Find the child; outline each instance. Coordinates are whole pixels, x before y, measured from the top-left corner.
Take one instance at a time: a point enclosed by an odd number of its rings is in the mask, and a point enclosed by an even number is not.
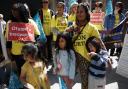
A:
[[[56,48],[57,48],[55,52],[54,61],[54,73],[55,73],[60,76],[61,76],[61,77],[65,82],[65,83],[68,88],[68,89],[72,89],[73,82],[75,74],[75,62],[76,60],[74,52],[71,48],[71,43],[70,43],[71,41],[69,40],[67,35],[65,34],[59,34],[57,37],[56,44]]]
[[[102,49],[102,47],[99,42],[98,39],[99,38],[91,37],[89,38],[88,39],[86,45],[86,47],[89,53],[89,55],[91,59],[91,61],[89,69],[88,89],[105,89],[106,79],[106,64],[108,63],[108,59],[109,59],[108,53],[107,51]]]
[[[50,87],[46,73],[46,68],[43,62],[39,61],[37,57],[38,51],[38,50],[37,46],[33,45],[35,44],[29,43],[27,44],[24,46],[23,45],[22,51],[24,58],[26,61],[24,65],[22,66],[21,75],[20,73],[20,78],[22,82],[27,89],[50,89]]]
[[[64,10],[65,4],[62,2],[58,2],[56,8],[57,6],[56,11],[57,9],[56,16],[55,14],[52,18],[52,27],[53,37],[53,41],[56,41],[57,35],[60,33],[64,32],[65,30],[68,26],[68,17],[67,13],[64,12]]]

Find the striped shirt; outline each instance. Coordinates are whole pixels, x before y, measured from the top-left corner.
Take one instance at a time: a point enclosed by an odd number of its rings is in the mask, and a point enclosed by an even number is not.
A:
[[[98,77],[100,78],[105,77],[106,73],[106,64],[108,60],[108,52],[103,50],[101,50],[98,54],[92,57],[92,61],[91,61],[89,69],[89,73],[93,76]]]

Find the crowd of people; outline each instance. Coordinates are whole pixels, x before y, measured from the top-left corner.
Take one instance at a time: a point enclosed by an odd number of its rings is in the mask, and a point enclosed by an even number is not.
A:
[[[109,15],[105,15],[105,12],[103,12],[103,6],[102,2],[96,2],[95,6],[95,10],[90,11],[90,5],[87,3],[81,3],[73,2],[70,7],[69,13],[65,12],[65,2],[58,2],[56,6],[56,12],[50,9],[49,8],[49,0],[44,0],[41,2],[42,6],[39,10],[40,19],[42,23],[43,30],[45,34],[47,41],[43,43],[39,38],[41,34],[38,28],[37,24],[32,18],[27,4],[21,3],[17,3],[13,4],[11,11],[11,15],[10,19],[7,23],[3,21],[2,17],[4,16],[0,15],[1,25],[3,22],[3,27],[5,34],[7,52],[10,60],[16,63],[18,73],[17,74],[25,89],[50,89],[50,83],[49,79],[47,75],[47,66],[52,63],[52,69],[53,73],[61,78],[64,82],[66,86],[61,89],[72,89],[74,82],[75,76],[79,71],[81,77],[82,89],[105,89],[106,79],[106,69],[111,66],[110,56],[107,51],[108,50],[102,40],[100,34],[101,31],[106,30],[111,30],[117,26],[126,17],[123,13],[123,6],[122,2],[117,2],[113,13]],[[33,28],[33,35],[34,41],[24,41],[20,39],[14,40],[9,40],[8,35],[11,29],[10,24],[15,24],[31,24]],[[122,47],[121,43],[118,42],[117,54],[120,54]],[[111,55],[114,55],[115,48],[117,47],[116,45],[113,45]],[[97,20],[96,14],[98,15],[99,19]]]

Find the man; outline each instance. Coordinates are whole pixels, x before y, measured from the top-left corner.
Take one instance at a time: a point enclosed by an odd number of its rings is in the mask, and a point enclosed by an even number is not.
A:
[[[48,62],[52,62],[52,38],[51,25],[51,21],[53,13],[53,11],[52,11],[48,8],[49,4],[49,0],[43,0],[42,3],[42,7],[40,11],[40,15],[43,27],[45,35],[46,35],[47,41],[45,45],[44,46],[44,53],[43,51],[44,54],[45,59],[46,58]]]

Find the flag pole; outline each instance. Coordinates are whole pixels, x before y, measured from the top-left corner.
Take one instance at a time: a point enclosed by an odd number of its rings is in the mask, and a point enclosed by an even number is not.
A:
[[[1,45],[3,56],[5,57],[5,61],[6,60],[10,59],[8,58],[7,51],[5,43],[5,38],[3,34],[3,29],[1,21],[0,22],[0,35]]]

